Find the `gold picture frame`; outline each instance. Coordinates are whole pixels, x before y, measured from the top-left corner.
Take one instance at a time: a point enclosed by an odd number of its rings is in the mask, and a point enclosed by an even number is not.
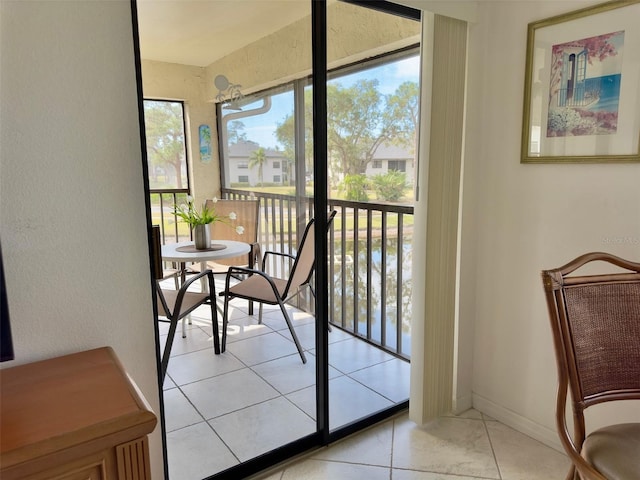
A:
[[[525,78],[521,163],[623,163],[640,162],[640,22],[640,0],[615,0],[528,24]]]

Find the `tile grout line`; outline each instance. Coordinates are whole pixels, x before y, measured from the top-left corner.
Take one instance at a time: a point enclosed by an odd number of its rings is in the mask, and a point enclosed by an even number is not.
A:
[[[391,440],[391,446],[390,459],[389,480],[393,480],[394,457],[394,448],[395,442],[396,426],[397,418],[392,419]]]
[[[491,437],[486,422],[484,415],[484,414],[481,413],[483,425],[488,438],[491,450],[498,473],[499,479],[499,480],[503,480],[501,470],[497,458]]]
[[[191,400],[186,393],[182,390],[180,386],[177,386],[182,395],[186,398],[189,403],[203,420],[203,421],[219,439],[222,443],[239,463],[242,463],[240,459],[227,443],[225,441],[222,437],[209,422]]]

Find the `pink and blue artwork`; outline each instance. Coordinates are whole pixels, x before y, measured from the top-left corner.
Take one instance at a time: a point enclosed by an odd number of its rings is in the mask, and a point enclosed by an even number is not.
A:
[[[560,137],[615,134],[617,129],[620,89],[622,78],[622,57],[624,42],[624,30],[574,41],[553,45],[549,91],[549,103],[547,123],[547,137]]]

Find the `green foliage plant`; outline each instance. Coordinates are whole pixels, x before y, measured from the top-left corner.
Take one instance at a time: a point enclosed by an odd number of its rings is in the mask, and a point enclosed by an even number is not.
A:
[[[369,200],[366,190],[368,183],[366,176],[362,174],[347,174],[339,185],[338,191],[343,194],[345,199],[352,201],[365,202]]]
[[[375,175],[370,181],[372,188],[376,194],[378,199],[393,202],[397,201],[402,197],[407,186],[406,176],[404,172],[393,170],[391,170],[384,174]]]
[[[187,202],[188,203],[174,206],[174,214],[188,224],[192,228],[197,225],[205,225],[220,221],[221,222],[229,223],[231,221],[235,221],[237,217],[234,211],[227,216],[221,215],[216,213],[215,208],[208,208],[205,203],[199,211],[194,205],[193,197],[189,195],[187,198]],[[235,231],[239,234],[244,233],[244,226],[237,226]],[[213,200],[214,206],[217,201],[215,197]]]

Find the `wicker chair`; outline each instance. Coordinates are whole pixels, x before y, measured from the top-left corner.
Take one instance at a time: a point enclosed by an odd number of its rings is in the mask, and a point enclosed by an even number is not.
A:
[[[606,253],[588,253],[559,268],[542,272],[543,281],[554,340],[559,380],[556,410],[557,427],[562,444],[573,465],[566,479],[623,480],[640,479],[640,423],[629,423],[607,426],[586,435],[584,410],[603,401],[640,400],[640,263],[630,262]],[[586,263],[604,261],[626,270],[625,272],[582,276],[568,276]],[[571,392],[574,427],[573,437],[568,431],[565,412],[568,388]]]

